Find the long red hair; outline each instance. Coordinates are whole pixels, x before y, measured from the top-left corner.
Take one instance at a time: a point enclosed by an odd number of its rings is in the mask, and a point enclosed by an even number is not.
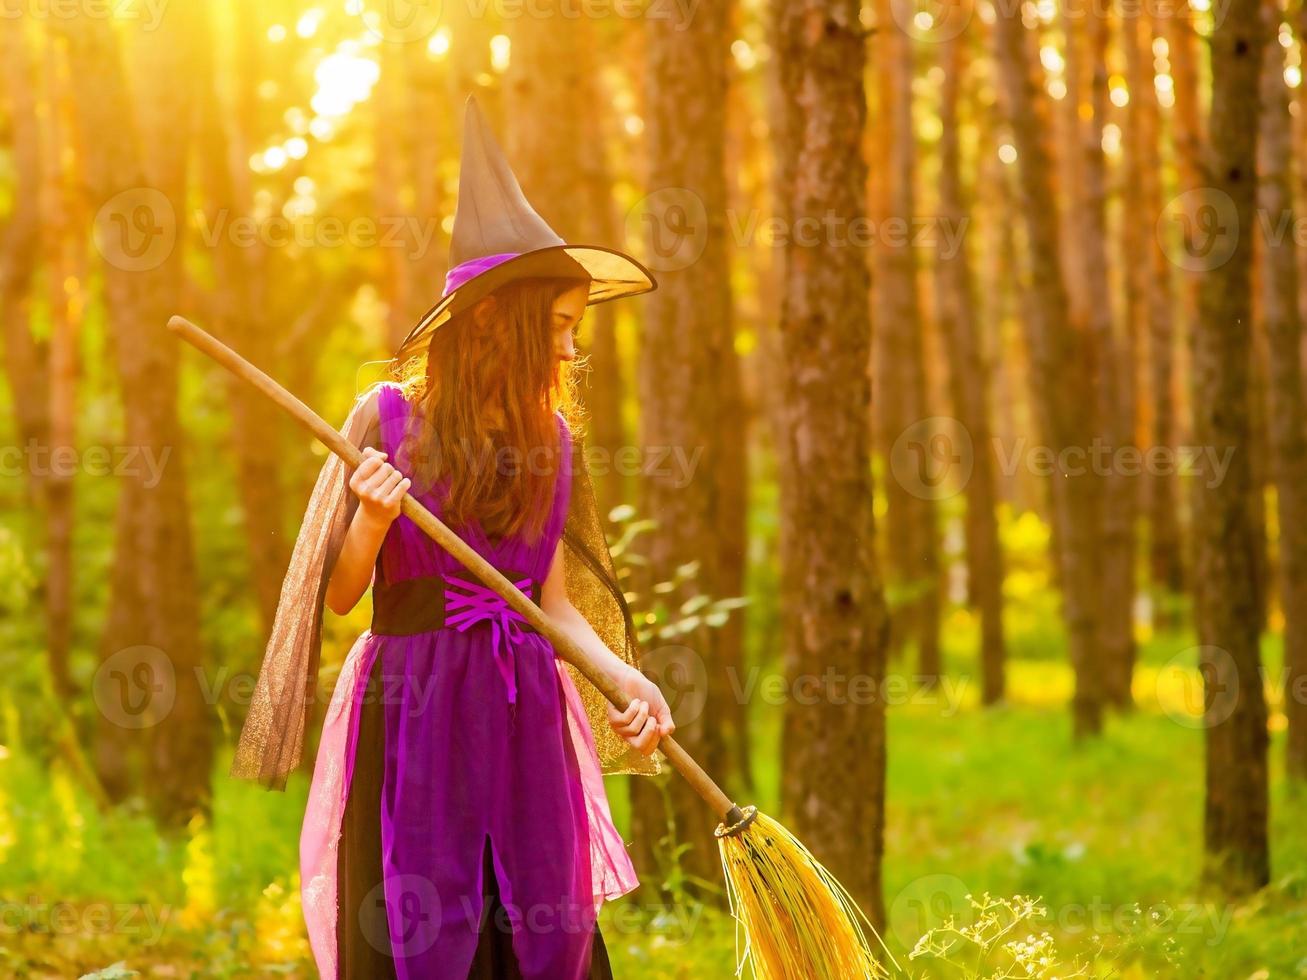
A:
[[[572,363],[560,360],[554,352],[552,308],[555,299],[586,280],[533,277],[514,280],[494,290],[495,308],[479,323],[473,306],[455,314],[434,332],[426,359],[415,358],[401,368],[399,382],[415,411],[400,451],[408,461],[414,494],[425,492],[447,476],[450,486],[441,501],[444,521],[455,528],[475,521],[490,539],[519,534],[532,543],[540,538],[550,511],[559,448],[557,411],[571,424],[578,408],[573,393],[576,375]],[[503,428],[491,428],[485,406],[502,411]]]

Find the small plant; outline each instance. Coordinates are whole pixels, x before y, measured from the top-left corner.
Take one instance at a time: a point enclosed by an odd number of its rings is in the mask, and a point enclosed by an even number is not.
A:
[[[697,559],[675,567],[672,579],[653,583],[648,596],[628,590],[626,596],[636,628],[639,642],[648,643],[654,640],[670,641],[693,632],[701,627],[717,628],[726,624],[732,611],[750,604],[748,597],[713,598],[700,592],[678,603],[673,598],[698,576],[701,564]],[[619,580],[627,587],[637,568],[646,570],[651,566],[647,558],[632,547],[641,534],[658,526],[656,519],[638,519],[636,509],[627,503],[611,509],[608,518],[618,529],[618,534],[608,542]]]
[[[1046,978],[1050,980],[1090,975],[1088,966],[1076,959],[1069,963],[1064,962],[1050,933],[1025,931],[1026,925],[1045,916],[1048,910],[1035,899],[1017,894],[1011,898],[994,898],[986,891],[979,900],[967,893],[974,917],[971,923],[959,923],[951,916],[922,935],[909,954],[909,960],[932,958],[955,968],[957,976],[970,980],[1007,980],[1011,978]],[[932,966],[930,976],[941,972]]]

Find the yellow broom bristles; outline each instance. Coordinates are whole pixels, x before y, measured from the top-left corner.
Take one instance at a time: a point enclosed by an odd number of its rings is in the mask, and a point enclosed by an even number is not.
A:
[[[805,846],[779,823],[760,812],[741,833],[719,836],[719,846],[732,914],[736,920],[737,977],[751,958],[754,975],[761,980],[846,980],[891,976],[871,951],[863,923],[884,949],[884,942],[845,888],[815,859]],[[746,948],[741,956],[739,940],[742,929]],[[898,965],[886,947],[885,954],[898,970]]]

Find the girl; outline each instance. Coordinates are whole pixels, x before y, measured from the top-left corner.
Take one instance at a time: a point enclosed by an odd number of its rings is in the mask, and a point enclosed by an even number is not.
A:
[[[374,617],[343,663],[323,725],[301,838],[302,899],[311,945],[323,977],[461,980],[466,976],[569,980],[612,976],[596,919],[600,905],[639,884],[606,803],[602,772],[659,772],[654,749],[676,726],[660,690],[639,671],[631,621],[607,552],[580,446],[574,446],[571,363],[575,360],[574,332],[588,304],[656,288],[647,270],[620,251],[565,244],[528,204],[473,100],[468,98],[460,186],[444,295],[408,336],[393,361],[394,380],[375,385],[357,399],[343,430],[365,455],[349,477],[334,458],[323,466],[296,543],[260,677],[233,764],[233,774],[280,787],[299,760],[318,660],[321,609],[347,614],[371,583]],[[621,714],[506,603],[400,513],[401,500],[410,492],[536,602],[632,699]]]

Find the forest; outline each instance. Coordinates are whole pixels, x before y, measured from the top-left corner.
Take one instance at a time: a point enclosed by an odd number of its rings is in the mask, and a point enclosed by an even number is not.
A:
[[[306,503],[328,451],[270,401],[167,332],[169,317],[185,315],[281,383],[335,427],[442,291],[458,194],[463,105],[474,94],[533,206],[565,240],[629,250],[658,280],[648,295],[590,306],[579,327],[587,456],[612,557],[638,628],[642,669],[667,696],[679,742],[735,799],[775,814],[846,887],[872,925],[885,977],[1307,977],[1307,405],[1303,375],[1307,284],[1307,2],[1291,0],[4,0],[0,38],[0,974],[27,978],[316,976],[304,926],[298,844],[323,712],[351,643],[370,623],[370,601],[322,621],[322,656],[304,760],[279,793],[229,775]],[[711,809],[667,766],[657,776],[609,775],[604,786],[642,884],[600,915],[615,975],[675,979],[732,976],[745,954],[723,883]]]

